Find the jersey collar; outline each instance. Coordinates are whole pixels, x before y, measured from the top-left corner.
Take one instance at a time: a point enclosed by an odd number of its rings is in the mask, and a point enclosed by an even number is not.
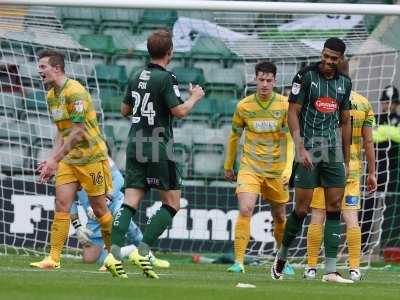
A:
[[[148,66],[148,68],[152,68],[159,69],[164,71],[167,70],[163,67],[157,64],[151,63],[149,63]]]
[[[254,94],[254,98],[255,100],[262,109],[267,110],[275,100],[276,98],[276,94],[273,90],[272,93],[272,94],[268,100],[263,102],[266,102],[266,104],[263,104],[261,100],[258,97],[257,93]]]

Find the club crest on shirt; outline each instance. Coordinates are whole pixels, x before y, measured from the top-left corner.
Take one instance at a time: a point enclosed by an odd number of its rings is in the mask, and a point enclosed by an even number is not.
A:
[[[340,86],[337,88],[337,93],[340,94],[345,94],[345,89]]]
[[[298,95],[300,91],[301,87],[302,86],[298,83],[294,82],[292,86],[292,87],[291,91],[293,95]]]
[[[274,118],[278,119],[282,116],[281,111],[276,111],[273,113],[274,117]]]

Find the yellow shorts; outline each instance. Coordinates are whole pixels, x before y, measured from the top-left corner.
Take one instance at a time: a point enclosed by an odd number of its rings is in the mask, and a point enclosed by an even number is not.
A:
[[[108,160],[106,160],[84,165],[74,165],[68,164],[62,161],[59,162],[56,174],[55,181],[55,187],[74,182],[79,182],[83,189],[87,192],[88,196],[98,196],[112,192],[112,177]]]
[[[288,186],[283,184],[281,178],[269,178],[263,177],[253,173],[239,172],[237,180],[237,184],[236,193],[246,192],[250,193],[261,194],[263,199],[273,203],[283,204],[289,202],[289,193]]]
[[[360,183],[357,181],[348,181],[345,187],[344,197],[342,201],[341,210],[357,210],[361,208],[360,199]],[[314,189],[312,201],[310,207],[320,209],[325,209],[325,204],[324,189],[320,187],[315,189]]]

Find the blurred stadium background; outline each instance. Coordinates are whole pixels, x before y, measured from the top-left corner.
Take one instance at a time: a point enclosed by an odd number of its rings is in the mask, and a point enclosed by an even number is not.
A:
[[[169,67],[176,75],[180,85],[182,98],[186,98],[188,84],[192,82],[205,87],[206,97],[186,120],[174,123],[175,151],[182,165],[184,183],[182,209],[175,218],[171,229],[164,233],[157,246],[159,250],[186,253],[198,252],[220,253],[232,250],[234,221],[238,213],[233,185],[223,180],[224,149],[230,130],[230,120],[238,100],[254,91],[253,74],[254,63],[263,59],[274,61],[278,67],[277,91],[286,94],[296,71],[309,63],[318,61],[322,44],[327,37],[340,36],[347,43],[353,87],[371,101],[382,125],[387,123],[391,127],[380,132],[377,141],[379,191],[372,195],[363,194],[363,208],[360,213],[363,236],[363,261],[365,267],[373,260],[382,260],[384,252],[400,246],[400,178],[398,162],[400,157],[398,125],[400,110],[398,95],[389,98],[389,111],[385,111],[381,96],[387,85],[400,86],[400,39],[400,18],[396,16],[375,15],[315,14],[148,9],[24,6],[0,5],[0,242],[0,252],[43,253],[49,242],[49,230],[52,218],[54,186],[37,184],[34,170],[38,162],[45,158],[51,149],[55,130],[48,115],[44,87],[36,71],[36,51],[48,47],[62,50],[66,55],[68,76],[78,80],[90,91],[104,132],[117,165],[124,171],[126,138],[131,123],[119,115],[120,102],[131,73],[147,64],[146,39],[151,30],[168,27],[174,34],[175,57]],[[274,250],[271,217],[268,206],[260,202],[252,221],[252,237],[248,254],[269,258]],[[144,224],[160,204],[155,193],[150,193],[136,216],[138,224]],[[346,3],[399,5],[395,0],[371,0],[331,1],[306,1],[310,3]],[[306,228],[290,254],[295,257],[304,258]],[[72,226],[67,246],[71,250],[79,248]],[[342,262],[347,258],[343,239],[341,252]]]

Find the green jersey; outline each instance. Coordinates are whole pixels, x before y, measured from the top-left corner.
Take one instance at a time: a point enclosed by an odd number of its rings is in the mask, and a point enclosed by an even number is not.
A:
[[[173,118],[170,109],[182,103],[179,92],[177,80],[174,75],[158,65],[150,63],[147,67],[135,73],[132,77],[128,85],[127,91],[123,102],[132,107],[131,127],[129,133],[128,139],[127,156],[134,157],[138,160],[144,162],[156,162],[160,160],[172,160],[173,136],[172,126]]]
[[[305,149],[317,148],[323,146],[331,148],[338,147],[341,143],[341,139],[338,139],[338,132],[340,116],[342,110],[351,110],[350,95],[352,87],[351,79],[347,76],[341,73],[337,72],[333,78],[327,79],[319,72],[319,62],[303,69],[296,74],[293,80],[289,102],[300,104],[302,106],[299,118],[300,133],[304,140]]]

